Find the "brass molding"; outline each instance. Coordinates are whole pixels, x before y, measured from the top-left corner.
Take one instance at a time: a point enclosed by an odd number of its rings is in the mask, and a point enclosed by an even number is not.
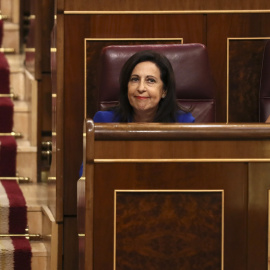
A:
[[[31,14],[33,15],[28,16],[29,20],[35,20],[36,19],[36,15]]]
[[[0,98],[3,98],[8,97],[14,100],[18,100],[18,95],[17,95],[13,93],[10,93],[6,94],[0,94]]]
[[[0,177],[0,181],[1,180],[16,181],[20,183],[28,183],[30,182],[30,178],[28,177],[24,177],[16,176],[14,177]]]
[[[0,14],[0,20],[8,20],[10,17],[8,15],[4,15]],[[0,10],[0,12],[1,12],[1,11]]]
[[[35,48],[25,48],[24,50],[26,53],[31,52],[35,52]]]
[[[25,237],[26,239],[33,240],[37,240],[37,241],[42,239],[41,235],[39,234],[29,234],[25,233],[27,234],[0,234],[0,238],[3,237]]]
[[[177,193],[175,192],[184,193],[190,192],[197,193],[217,193],[217,192],[221,193],[221,205],[222,203],[221,216],[222,219],[221,224],[221,270],[225,269],[224,268],[224,189],[220,189],[214,190],[216,189],[210,190],[206,189],[196,190],[198,189],[190,190],[191,189],[184,190],[186,189],[180,190],[154,190],[148,189],[150,190],[114,190],[114,229],[113,258],[113,270],[116,270],[116,203],[117,205],[116,197],[117,193],[141,193],[145,192],[162,193]]]
[[[87,68],[86,63],[87,65],[87,53],[86,49],[87,49],[86,43],[90,41],[160,41],[171,41],[175,40],[177,42],[181,41],[181,44],[183,44],[183,38],[85,38],[84,43],[84,97],[85,95],[84,102],[84,117],[87,118],[87,91],[86,87],[87,83],[87,74],[86,72]]]
[[[16,138],[23,138],[23,137],[22,133],[16,132],[11,132],[9,133],[0,133],[0,136],[14,136]]]
[[[183,38],[85,38],[85,41],[160,41],[173,41],[173,40],[177,41],[181,41],[182,44],[183,42]]]
[[[126,159],[122,158],[124,159],[94,159],[94,163],[168,163],[189,162],[238,162],[270,162],[270,158],[182,158],[184,159],[179,158],[173,159]]]
[[[15,49],[13,48],[5,48],[1,47],[0,50],[0,52],[5,53],[15,53]]]
[[[196,193],[196,192],[200,193],[205,192],[219,192],[223,193],[225,191],[222,189],[179,189],[144,189],[140,190],[126,189],[116,189],[115,191],[114,189],[115,196],[117,192],[126,193],[141,193],[146,192],[144,193],[151,192],[159,192],[166,193],[177,192],[181,193],[181,192],[185,193],[192,192]]]
[[[132,10],[122,11],[91,11],[71,11],[65,10],[64,13],[66,15],[119,15],[135,15],[144,14],[148,15],[157,14],[188,14],[229,14],[240,13],[238,14],[244,13],[242,14],[249,13],[270,13],[270,9],[264,9],[266,10],[261,9],[263,10],[150,10],[136,11]]]
[[[227,90],[226,97],[226,122],[228,125],[229,121],[229,55],[229,49],[230,41],[233,40],[266,40],[270,39],[270,37],[228,37],[227,40],[227,81],[226,92]]]

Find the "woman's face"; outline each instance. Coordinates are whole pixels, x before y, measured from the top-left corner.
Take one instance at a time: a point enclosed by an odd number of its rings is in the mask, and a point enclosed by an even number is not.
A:
[[[144,112],[155,115],[158,108],[158,103],[159,105],[160,100],[166,96],[166,91],[162,82],[159,69],[153,62],[148,61],[142,62],[136,65],[131,74],[130,79],[128,83],[128,98],[130,103],[134,110],[134,114]]]

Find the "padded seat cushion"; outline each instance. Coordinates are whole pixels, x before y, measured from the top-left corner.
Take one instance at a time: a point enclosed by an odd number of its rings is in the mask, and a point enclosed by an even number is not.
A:
[[[12,177],[16,176],[16,160],[17,146],[15,138],[12,136],[0,136],[0,176]]]
[[[0,88],[0,94],[6,94],[10,93],[10,70],[8,62],[5,55],[3,55],[5,54],[0,52]]]
[[[0,19],[0,47],[2,47],[3,33],[3,20]]]

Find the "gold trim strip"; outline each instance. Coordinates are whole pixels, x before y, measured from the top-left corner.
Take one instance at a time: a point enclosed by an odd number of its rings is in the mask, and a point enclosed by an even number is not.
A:
[[[15,51],[15,49],[13,48],[2,48],[1,46],[0,51],[0,52],[5,53],[14,53]]]
[[[24,50],[26,53],[29,52],[35,52],[35,48],[25,48]]]
[[[8,20],[10,17],[8,15],[4,15],[0,14],[0,20]],[[0,10],[0,12],[1,12],[1,11]]]
[[[151,14],[202,14],[216,14],[233,13],[231,14],[238,13],[270,13],[270,9],[264,9],[266,10],[260,9],[262,10],[159,10],[161,11],[155,10],[148,10],[150,11],[145,10],[141,11],[133,11],[129,10],[123,11],[93,11],[67,11],[69,10],[64,11],[65,16],[66,15],[78,15],[76,14],[85,15],[112,15],[116,14],[123,15]]]
[[[171,41],[176,40],[174,41],[179,41],[183,42],[183,38],[85,38],[85,41]]]
[[[30,178],[28,177],[0,177],[0,180],[16,181],[19,182],[29,182],[30,180]]]
[[[39,234],[0,234],[0,237],[24,237],[28,239],[34,240],[38,240],[42,239],[41,235]]]
[[[266,40],[270,39],[270,37],[230,37],[226,39],[233,40]]]
[[[0,133],[0,136],[13,136],[17,138],[22,138],[23,137],[22,133],[15,132],[11,132],[9,133]]]
[[[186,158],[180,159],[182,158],[178,158],[174,159],[94,159],[94,163],[168,163],[187,162],[270,162],[270,158]]]
[[[85,234],[78,234],[78,237],[85,237]]]
[[[0,94],[0,98],[3,97],[8,97],[14,99],[16,99],[17,101],[18,97],[16,94],[12,93],[7,93],[9,94]]]
[[[132,190],[126,190],[116,189],[114,190],[115,194],[117,192],[129,193],[130,192],[134,193],[136,192],[140,193],[138,192],[169,192],[167,193],[172,192],[219,192],[223,193],[224,191],[224,189],[190,189],[171,189],[147,189],[143,190],[135,189],[137,190],[130,189]]]

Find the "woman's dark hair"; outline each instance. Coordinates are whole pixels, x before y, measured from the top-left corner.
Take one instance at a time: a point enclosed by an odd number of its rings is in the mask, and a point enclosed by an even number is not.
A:
[[[131,56],[126,62],[122,68],[120,75],[119,81],[120,85],[120,90],[119,105],[116,111],[119,118],[121,122],[128,122],[128,120],[132,119],[133,113],[133,109],[129,102],[128,97],[128,84],[133,70],[138,63],[149,61],[153,63],[159,68],[164,88],[166,91],[166,96],[160,100],[157,112],[155,117],[154,122],[175,122],[177,113],[179,109],[176,102],[175,89],[175,82],[174,73],[170,61],[163,55],[157,52],[149,50],[140,51]],[[182,107],[181,110],[185,110]]]

